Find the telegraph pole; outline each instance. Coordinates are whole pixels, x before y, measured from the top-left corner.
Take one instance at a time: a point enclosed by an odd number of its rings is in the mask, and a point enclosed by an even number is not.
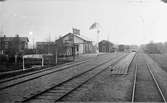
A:
[[[98,29],[97,31],[97,56],[99,53],[99,35],[100,31]]]
[[[1,54],[4,54],[4,48],[3,43],[4,39],[1,39],[0,41],[1,45],[0,43],[1,47],[0,50],[1,48]],[[0,30],[0,36],[2,36],[3,38],[4,33],[3,29],[3,25],[2,23]]]
[[[75,61],[75,47],[74,38],[74,34],[72,32],[72,49],[73,61]]]

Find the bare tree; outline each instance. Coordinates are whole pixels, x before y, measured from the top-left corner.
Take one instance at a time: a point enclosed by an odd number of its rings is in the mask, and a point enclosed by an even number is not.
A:
[[[167,3],[167,0],[161,0],[162,2]]]

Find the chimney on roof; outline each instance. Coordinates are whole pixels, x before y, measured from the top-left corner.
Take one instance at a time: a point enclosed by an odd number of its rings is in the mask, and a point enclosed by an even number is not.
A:
[[[75,28],[73,28],[73,34],[80,35],[80,30]]]
[[[4,35],[4,39],[6,36],[7,35]]]

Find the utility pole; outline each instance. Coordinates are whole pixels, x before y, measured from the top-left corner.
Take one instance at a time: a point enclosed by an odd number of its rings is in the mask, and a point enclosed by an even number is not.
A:
[[[57,64],[58,61],[57,60],[58,57],[57,52],[57,44],[55,44],[55,53],[56,51],[55,56],[55,63]]]
[[[74,38],[74,34],[72,32],[72,49],[73,61],[75,61],[75,45]]]
[[[99,54],[99,36],[100,30],[97,30],[97,54]]]
[[[3,25],[2,23],[0,30],[0,36],[3,36],[4,34]]]
[[[5,38],[5,36],[3,39],[2,37],[0,41],[1,45],[0,43],[1,47],[0,50],[1,48],[1,54],[4,54],[4,47],[3,42]],[[4,33],[3,29],[3,25],[2,23],[0,30],[0,38],[2,36],[3,37]]]
[[[50,37],[50,33],[49,31],[49,36],[47,46],[48,44],[47,50],[47,54],[49,54],[50,44],[51,46],[50,41],[51,43]]]
[[[55,48],[54,46],[55,50],[55,62],[57,65],[58,60],[57,62],[58,54],[57,56],[58,53],[57,48],[57,44],[56,40],[57,42],[57,37],[55,37],[55,46],[54,44]]]

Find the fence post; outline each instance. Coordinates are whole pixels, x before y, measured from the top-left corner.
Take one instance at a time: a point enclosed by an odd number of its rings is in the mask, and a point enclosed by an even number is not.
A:
[[[56,52],[56,60],[55,61],[57,66],[57,50]]]
[[[17,55],[15,54],[14,58],[15,56],[15,64],[17,64]]]
[[[44,65],[44,58],[42,56],[42,68]]]

